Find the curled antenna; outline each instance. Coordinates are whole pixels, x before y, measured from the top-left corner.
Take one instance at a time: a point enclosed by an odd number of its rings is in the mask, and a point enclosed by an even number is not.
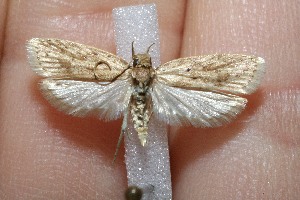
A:
[[[148,47],[147,52],[148,55],[150,49],[155,43],[153,43]]]

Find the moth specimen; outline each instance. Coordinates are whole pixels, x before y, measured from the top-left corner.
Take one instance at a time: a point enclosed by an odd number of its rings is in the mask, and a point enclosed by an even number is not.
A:
[[[181,58],[168,62],[155,68],[152,65],[149,53],[150,46],[145,54],[136,54],[132,43],[132,63],[127,62],[121,58],[105,51],[66,40],[32,38],[27,45],[28,55],[30,64],[35,72],[46,78],[41,81],[41,90],[50,103],[59,110],[71,115],[80,116],[93,115],[105,120],[111,120],[123,117],[121,136],[126,132],[128,115],[130,113],[133,124],[142,145],[147,144],[148,122],[154,116],[170,125],[190,125],[196,127],[216,127],[229,122],[244,109],[247,99],[235,95],[250,94],[256,90],[264,71],[264,59],[259,57],[234,54],[219,54]]]

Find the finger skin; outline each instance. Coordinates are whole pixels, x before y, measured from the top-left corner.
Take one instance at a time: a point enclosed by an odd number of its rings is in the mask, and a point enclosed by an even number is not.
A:
[[[113,24],[111,14],[112,8],[120,6],[135,5],[140,1],[101,1],[97,0],[73,1],[64,0],[60,1],[49,0],[45,1],[37,1],[33,0],[23,1],[9,1],[9,7],[5,33],[4,58],[1,66],[0,99],[1,111],[0,126],[0,199],[123,199],[123,193],[127,187],[126,172],[124,162],[124,150],[120,151],[118,158],[113,166],[112,161],[121,125],[120,121],[106,122],[91,118],[79,118],[68,116],[53,109],[47,101],[42,97],[38,87],[39,78],[30,68],[26,59],[25,42],[33,37],[54,38],[66,39],[97,47],[114,53]],[[174,19],[169,21],[165,20],[160,20],[162,46],[162,50],[169,48],[163,56],[163,60],[169,60],[179,55],[184,6],[183,1],[176,1],[168,11],[169,2],[157,2],[159,18]]]
[[[225,53],[246,53],[258,55],[266,58],[268,67],[265,79],[260,90],[249,97],[248,107],[236,121],[224,128],[212,129],[193,129],[182,128],[175,134],[171,134],[171,159],[174,199],[296,199],[299,195],[298,191],[299,185],[299,86],[296,80],[298,72],[296,55],[299,55],[299,42],[296,38],[299,31],[299,26],[295,12],[300,8],[295,1],[274,4],[270,1],[249,3],[244,5],[239,2],[188,1],[186,13],[184,37],[181,38],[184,10],[184,2],[170,4],[165,1],[159,1],[158,6],[161,34],[162,62],[168,61],[179,56],[180,41],[183,40],[181,56],[187,56],[220,52]],[[0,158],[0,199],[122,199],[126,184],[126,173],[122,158],[112,167],[111,163],[120,127],[120,121],[106,123],[93,119],[83,119],[70,117],[56,111],[41,97],[37,85],[38,80],[26,62],[24,46],[25,40],[34,37],[54,37],[76,41],[114,52],[112,20],[110,16],[111,8],[126,5],[123,1],[115,1],[113,5],[100,1],[44,1],[32,1],[11,1],[9,5],[9,14],[5,32],[6,36],[3,62],[1,67],[0,102],[1,107],[0,140],[1,151]],[[136,3],[132,0],[127,5]]]
[[[4,32],[5,34],[5,24],[7,12],[7,2],[6,0],[2,0],[0,3],[0,62],[1,62],[3,50],[4,36],[5,38]]]
[[[275,2],[270,0],[262,1],[201,1],[193,0],[188,2],[181,56],[186,56],[216,53],[240,53],[257,55],[265,58],[267,66],[266,73],[261,86],[257,92],[247,97],[249,101],[247,108],[234,122],[222,128],[208,129],[179,129],[175,134],[171,134],[171,159],[174,199],[297,199],[300,194],[300,164],[299,147],[300,139],[299,110],[300,106],[299,75],[299,64],[300,46],[299,35],[300,25],[298,21],[299,1]]]

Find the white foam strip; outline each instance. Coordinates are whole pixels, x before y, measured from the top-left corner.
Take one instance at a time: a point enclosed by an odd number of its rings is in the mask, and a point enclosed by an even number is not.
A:
[[[127,170],[128,181],[128,185],[134,185],[143,189],[143,199],[172,199],[171,181],[169,155],[167,132],[167,126],[152,116],[149,125],[149,134],[146,147],[142,147],[136,133],[133,128],[131,120],[129,120],[129,133],[128,138],[125,134],[125,158]],[[153,67],[160,65],[159,34],[156,8],[155,4],[149,4],[147,5],[143,5],[117,8],[113,10],[113,15],[115,23],[115,37],[117,49],[117,54],[125,59],[129,62],[131,62],[131,44],[134,40],[135,53],[145,53],[148,47],[153,43],[155,43],[155,45],[151,47],[150,54],[152,58]]]

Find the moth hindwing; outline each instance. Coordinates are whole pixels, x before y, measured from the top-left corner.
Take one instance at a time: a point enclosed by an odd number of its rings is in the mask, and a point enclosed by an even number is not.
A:
[[[128,64],[125,60],[105,51],[66,40],[33,38],[27,44],[29,62],[33,70],[43,77],[41,84],[41,90],[44,95],[55,108],[71,115],[80,116],[93,115],[105,120],[112,120],[123,116],[121,137],[127,128],[127,120],[129,112],[142,145],[146,145],[149,119],[154,116],[170,125],[191,125],[197,127],[217,127],[229,122],[244,109],[247,100],[236,95],[249,94],[255,91],[263,75],[265,67],[264,59],[259,57],[235,54],[217,54],[176,59],[159,66],[155,69],[152,65],[149,53],[150,46],[145,54],[136,54],[132,45],[132,64]]]

